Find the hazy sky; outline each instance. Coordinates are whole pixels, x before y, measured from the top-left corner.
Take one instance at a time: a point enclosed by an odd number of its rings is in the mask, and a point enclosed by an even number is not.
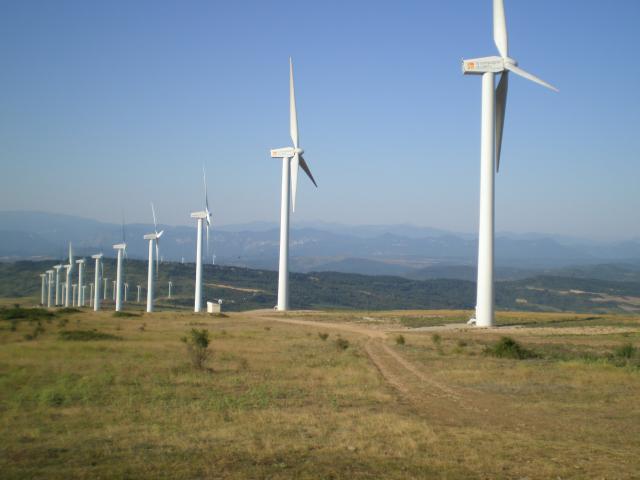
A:
[[[354,223],[411,223],[468,232],[477,230],[479,173],[480,78],[461,75],[460,58],[495,55],[491,31],[491,0],[353,1],[146,1],[4,1],[0,5],[0,209],[45,210],[119,222],[123,207],[128,221],[151,222],[150,199],[155,201],[160,222],[190,224],[189,212],[202,208],[201,166],[206,162],[215,224],[279,219],[281,164],[268,156],[270,148],[288,146],[288,55],[294,58],[301,142],[319,189],[302,177],[294,219]],[[569,234],[602,238],[640,237],[640,62],[638,58],[640,7],[639,0],[506,0],[511,53],[521,66],[561,88],[558,95],[515,76],[511,79],[502,164],[496,188],[496,230]]]

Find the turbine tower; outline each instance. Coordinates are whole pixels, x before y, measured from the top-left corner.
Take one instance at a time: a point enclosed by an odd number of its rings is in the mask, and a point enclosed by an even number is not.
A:
[[[304,151],[299,145],[299,140],[294,86],[292,58],[289,59],[290,67],[290,134],[293,146],[271,150],[271,158],[282,158],[281,218],[280,233],[280,244],[278,296],[277,310],[286,311],[289,307],[288,281],[289,225],[289,214],[290,202],[293,213],[295,210],[295,206],[297,186],[298,168],[301,167],[317,188],[317,185],[303,156]],[[292,194],[290,199],[290,189]]]
[[[173,282],[170,280],[168,283],[168,299],[171,299],[172,290]]]
[[[47,307],[51,307],[53,302],[52,295],[52,291],[53,277],[54,271],[52,270],[48,270],[46,271],[47,277]]]
[[[206,221],[206,229],[207,255],[209,250],[209,228],[211,224],[211,214],[209,209],[205,169],[203,168],[204,194],[205,196],[205,210],[191,213],[191,218],[197,219],[196,263],[195,297],[194,302],[194,312],[199,313],[202,309],[202,248],[203,226],[203,222]]]
[[[100,310],[101,290],[100,286],[101,278],[101,267],[103,255],[102,253],[91,256],[95,261],[95,273],[94,280],[95,288],[92,292],[93,300],[93,306],[95,312]]]
[[[116,279],[114,288],[115,300],[115,311],[122,311],[122,289],[124,272],[123,269],[123,258],[126,254],[126,244],[125,242],[113,245],[113,247],[117,252],[117,258]]]
[[[493,33],[494,41],[500,56],[493,56],[467,60],[463,60],[462,65],[463,75],[482,75],[482,100],[480,194],[480,213],[479,230],[476,316],[468,322],[483,327],[494,326],[494,240],[495,224],[494,220],[495,182],[495,172],[499,171],[502,141],[508,88],[509,71],[552,90],[558,91],[555,87],[520,68],[515,60],[509,57],[508,46],[508,39],[504,6],[504,0],[493,0]],[[499,85],[495,88],[495,76],[497,72],[501,74]]]
[[[137,303],[140,303],[141,297],[141,285],[138,284],[137,287]]]
[[[61,305],[60,277],[60,269],[64,267],[63,266],[62,264],[58,264],[53,267],[55,271],[55,306]]]
[[[89,305],[89,307],[93,307],[94,288],[94,283],[92,282],[90,282],[89,286],[90,286]]]
[[[103,280],[104,284],[103,291],[103,301],[106,301],[107,299],[108,282],[108,278],[106,276]]]
[[[78,295],[77,306],[84,307],[84,293],[83,289],[84,273],[84,269],[85,259],[80,259],[75,261],[78,265]]]
[[[157,221],[153,202],[151,205],[154,223],[154,233],[144,235],[144,239],[149,241],[148,266],[148,276],[147,299],[147,303],[146,312],[153,312],[154,302],[154,266],[153,262],[154,248],[155,246],[156,262],[156,272],[158,268],[159,256],[159,239],[165,231],[157,232]]]
[[[68,307],[72,306],[73,302],[73,298],[71,296],[71,292],[72,290],[71,285],[73,270],[73,266],[74,262],[73,258],[72,245],[73,244],[69,243],[69,252],[68,263],[65,267],[66,271],[66,286],[64,306]]]
[[[46,281],[47,273],[42,273],[44,274],[40,274],[41,282],[41,305],[43,306],[45,305],[46,285]]]

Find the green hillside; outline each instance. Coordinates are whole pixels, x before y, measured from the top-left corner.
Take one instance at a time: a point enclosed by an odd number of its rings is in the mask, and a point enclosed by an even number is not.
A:
[[[319,308],[384,310],[389,309],[473,309],[475,302],[475,284],[469,281],[452,279],[437,279],[421,281],[389,276],[370,276],[329,272],[316,272],[307,274],[291,274],[291,300],[293,309],[308,309]],[[640,283],[566,277],[540,276],[529,279],[496,283],[496,303],[498,308],[513,310],[598,312],[629,312],[640,311]],[[277,272],[233,267],[206,265],[204,273],[205,283],[205,299],[212,300],[223,299],[225,309],[234,311],[273,307],[276,302]],[[164,263],[160,265],[156,294],[159,307],[190,308],[193,302],[195,268],[194,264]],[[52,266],[52,261],[28,262],[0,263],[0,297],[8,298],[31,297],[31,301],[37,302],[40,294],[40,273]],[[141,284],[145,301],[147,262],[136,260],[127,260],[125,280],[130,286],[128,308],[136,308],[136,285]],[[111,293],[111,282],[115,277],[115,261],[107,258],[104,270],[109,282],[108,288]],[[93,280],[93,263],[87,267],[88,282]],[[172,300],[167,299],[169,279],[173,282]]]

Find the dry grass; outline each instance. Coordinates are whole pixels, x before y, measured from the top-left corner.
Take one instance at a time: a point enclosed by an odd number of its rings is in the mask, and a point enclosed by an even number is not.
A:
[[[369,359],[363,331],[332,331],[328,321],[363,323],[357,328],[399,329],[402,318],[461,318],[466,312],[352,312],[291,314],[287,317],[326,322],[327,328],[286,324],[255,314],[233,314],[223,320],[183,313],[160,313],[131,318],[112,318],[111,312],[70,315],[67,327],[45,322],[45,333],[29,343],[22,338],[31,327],[25,322],[12,332],[7,322],[0,323],[0,470],[3,478],[386,478],[633,478],[640,469],[640,405],[640,370],[632,365],[618,366],[603,357],[623,343],[640,344],[640,323],[637,318],[615,316],[601,321],[625,325],[620,333],[589,335],[567,334],[562,329],[526,328],[511,335],[528,348],[542,353],[541,358],[523,361],[489,358],[481,354],[484,346],[500,338],[501,332],[474,330],[442,331],[437,346],[429,333],[403,331],[407,345],[395,345],[395,334],[375,338],[410,362],[436,385],[445,385],[452,397],[432,395],[434,386],[407,379],[405,394],[390,386]],[[213,355],[204,371],[192,369],[181,338],[194,327],[210,330]],[[64,330],[92,330],[121,337],[120,341],[62,342],[57,333]],[[549,324],[575,316],[519,314],[521,323]],[[333,342],[319,339],[320,330],[349,340],[349,349],[339,351]],[[601,361],[580,356],[584,351],[603,356]]]

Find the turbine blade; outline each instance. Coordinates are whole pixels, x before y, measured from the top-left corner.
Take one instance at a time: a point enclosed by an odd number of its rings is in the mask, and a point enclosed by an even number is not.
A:
[[[533,82],[543,86],[556,92],[560,92],[557,88],[541,79],[530,73],[529,73],[515,65],[505,62],[505,68],[510,71],[520,76]]]
[[[208,196],[207,187],[206,177],[206,173],[204,165],[203,166],[203,179],[204,185],[205,201],[206,211],[209,212]]]
[[[504,0],[493,0],[493,28],[494,42],[500,54],[503,58],[508,56],[508,38],[504,5]]]
[[[496,133],[495,141],[496,163],[496,171],[499,171],[500,164],[503,133],[507,99],[508,87],[508,80],[509,72],[505,71],[501,74],[501,78],[496,91],[495,131]]]
[[[299,156],[300,166],[304,171],[317,188],[317,184],[306,162],[302,156],[302,155]]]
[[[156,217],[155,210],[153,202],[151,202],[152,213],[153,217],[154,225],[154,230],[157,234],[157,222]]]
[[[298,177],[298,173],[300,160],[300,155],[296,153],[290,160],[291,187],[292,193],[292,211],[295,212],[296,197]]]
[[[290,124],[290,132],[292,141],[295,148],[298,148],[298,129],[296,107],[294,86],[293,69],[292,60],[290,57]]]
[[[159,242],[157,237],[155,241],[156,259],[156,278],[160,277],[159,276]]]

